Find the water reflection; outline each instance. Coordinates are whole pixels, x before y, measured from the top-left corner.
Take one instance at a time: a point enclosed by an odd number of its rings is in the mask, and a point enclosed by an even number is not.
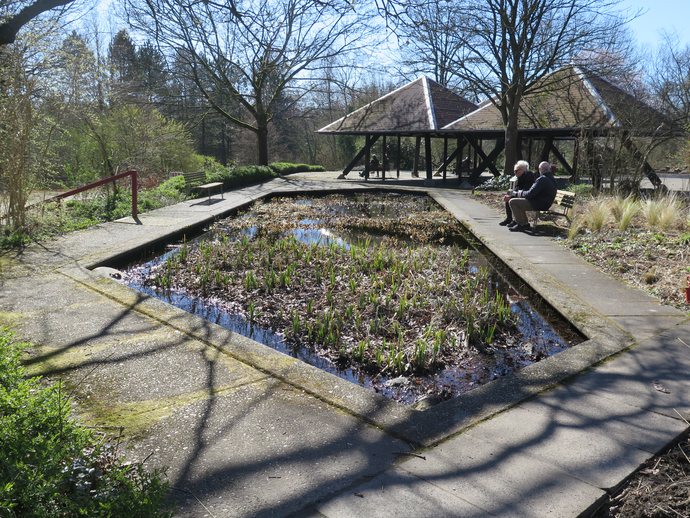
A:
[[[406,403],[412,402],[425,392],[458,395],[495,378],[506,375],[537,360],[553,355],[580,341],[578,336],[549,314],[542,315],[511,283],[507,275],[494,269],[486,257],[474,250],[462,236],[456,236],[443,246],[456,245],[468,250],[472,268],[476,270],[485,269],[489,271],[494,288],[505,296],[510,303],[511,312],[517,316],[516,343],[521,343],[520,347],[498,349],[492,354],[469,353],[456,364],[422,380],[412,380],[419,385],[415,391],[408,391],[409,386],[396,385],[385,376],[371,376],[364,372],[350,368],[344,369],[308,349],[287,341],[284,335],[251,324],[245,317],[240,307],[234,312],[227,311],[227,302],[222,306],[212,300],[195,298],[180,292],[156,289],[142,283],[153,267],[166,261],[170,255],[178,252],[179,248],[173,247],[163,254],[145,263],[130,268],[127,285],[198,316],[328,372]],[[399,217],[383,203],[374,204],[334,205],[322,220],[301,219],[298,227],[285,233],[304,243],[325,246],[336,244],[347,249],[363,240],[379,243],[389,237],[385,234],[364,234],[356,232],[337,232],[328,223],[332,215]],[[252,238],[257,234],[257,227],[252,227],[228,233],[220,223],[215,230],[198,237],[195,241]],[[301,204],[312,204],[311,200],[296,200]]]

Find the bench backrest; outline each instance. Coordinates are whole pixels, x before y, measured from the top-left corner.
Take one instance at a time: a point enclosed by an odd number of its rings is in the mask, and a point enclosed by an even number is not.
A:
[[[206,182],[206,173],[203,171],[196,172],[184,173],[182,175],[185,179],[185,183],[188,184],[199,182]]]
[[[572,208],[574,204],[575,198],[575,193],[568,191],[558,190],[556,196],[554,200],[554,204],[557,205],[568,208]]]

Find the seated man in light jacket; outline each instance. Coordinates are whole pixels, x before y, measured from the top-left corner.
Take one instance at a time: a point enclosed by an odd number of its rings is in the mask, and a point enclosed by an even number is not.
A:
[[[509,191],[510,198],[509,203],[516,224],[507,228],[512,231],[524,231],[530,229],[526,212],[548,210],[552,204],[557,194],[557,184],[548,162],[540,162],[539,167],[540,175],[532,186],[527,190]]]
[[[527,190],[532,186],[535,181],[536,177],[535,173],[530,170],[528,162],[521,160],[515,164],[514,169],[515,176],[517,180],[516,190]],[[500,222],[499,225],[504,226],[511,226],[516,223],[513,218],[512,212],[510,208],[509,203],[511,197],[508,193],[503,199],[505,203],[506,219]]]

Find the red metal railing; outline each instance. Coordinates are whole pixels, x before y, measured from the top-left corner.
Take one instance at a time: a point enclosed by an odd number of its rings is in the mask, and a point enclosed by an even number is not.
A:
[[[138,188],[137,181],[137,170],[131,170],[96,182],[61,194],[46,200],[42,203],[46,203],[54,201],[58,201],[78,193],[95,188],[128,176],[131,176],[132,201],[132,215],[133,219],[137,219],[137,192]]]

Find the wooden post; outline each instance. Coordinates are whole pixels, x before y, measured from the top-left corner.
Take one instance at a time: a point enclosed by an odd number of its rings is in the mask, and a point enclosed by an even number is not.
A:
[[[421,143],[421,136],[417,136],[415,144],[415,152],[413,169],[412,176],[417,177],[419,176],[419,159]]]
[[[383,136],[382,145],[382,155],[380,164],[382,173],[382,181],[386,181],[385,180],[386,167],[387,157],[386,135]]]
[[[396,163],[397,177],[398,179],[400,176],[400,169],[401,149],[401,137],[398,133],[397,140],[397,147],[398,151],[396,159]]]
[[[369,170],[370,158],[370,150],[371,146],[370,141],[370,137],[368,134],[365,138],[365,145],[366,149],[365,158],[365,176],[364,174],[365,181],[368,181],[370,172]]]
[[[431,139],[430,135],[425,135],[425,143],[426,165],[426,181],[432,181],[433,169],[432,165],[431,150]]]
[[[443,163],[442,178],[445,183],[446,180],[446,176],[447,170],[446,159],[448,155],[448,139],[447,135],[444,139]]]
[[[572,164],[572,171],[573,171],[571,179],[571,183],[574,184],[579,181],[579,176],[578,165],[579,159],[580,141],[579,137],[576,137],[574,143],[574,148]]]
[[[464,137],[457,137],[457,147],[455,171],[459,180],[462,176],[461,171],[463,159],[464,141],[465,143]]]

